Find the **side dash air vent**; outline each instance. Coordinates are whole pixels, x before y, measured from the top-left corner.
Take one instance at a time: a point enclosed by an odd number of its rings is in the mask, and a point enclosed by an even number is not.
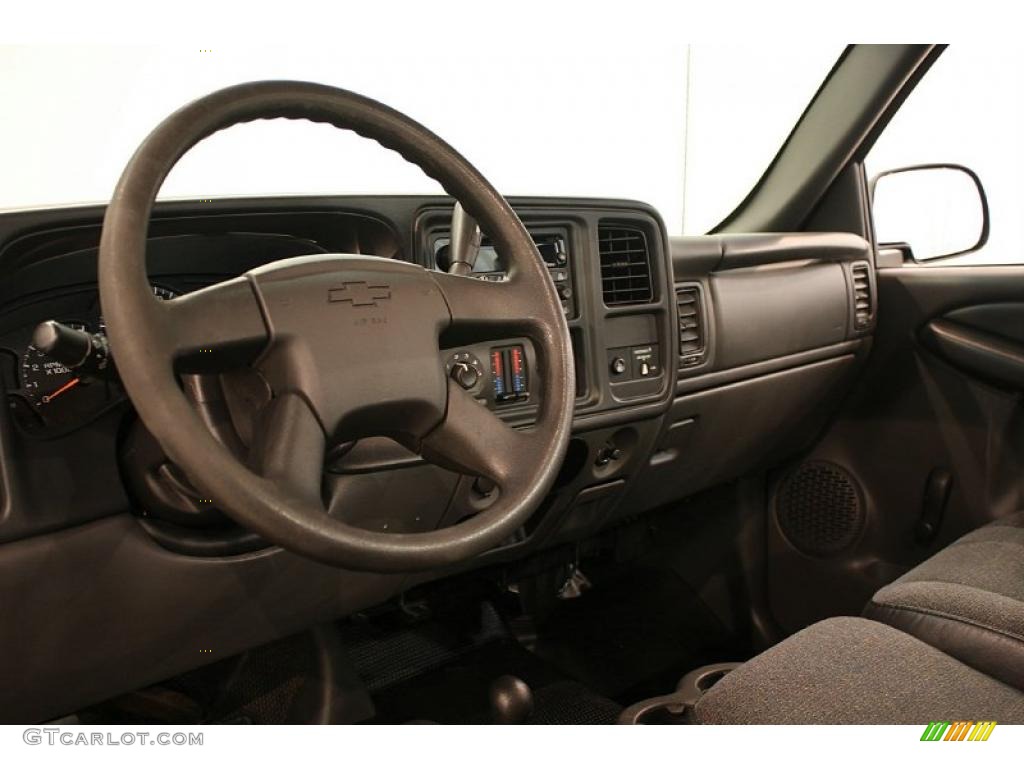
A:
[[[870,277],[870,265],[866,262],[856,262],[851,267],[854,297],[854,321],[856,330],[863,329],[870,326],[874,308]]]
[[[645,234],[637,229],[623,227],[601,226],[598,232],[598,240],[604,303],[608,306],[624,305],[650,302],[653,297],[649,253]]]
[[[701,289],[696,286],[676,288],[676,296],[678,320],[680,369],[694,367],[704,361],[706,353],[706,337]]]

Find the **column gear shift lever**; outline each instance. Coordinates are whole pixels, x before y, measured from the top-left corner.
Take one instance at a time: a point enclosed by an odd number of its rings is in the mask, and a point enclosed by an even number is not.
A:
[[[449,267],[449,273],[457,275],[469,275],[473,272],[482,239],[482,233],[476,221],[465,211],[460,203],[456,202],[452,213]]]

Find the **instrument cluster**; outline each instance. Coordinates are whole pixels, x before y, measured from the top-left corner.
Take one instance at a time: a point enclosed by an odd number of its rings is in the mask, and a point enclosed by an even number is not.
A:
[[[25,432],[42,436],[55,436],[80,428],[123,401],[126,395],[116,377],[100,377],[80,372],[62,361],[56,360],[32,341],[37,325],[29,325],[0,338],[0,363],[7,404],[14,423]],[[55,319],[62,326],[106,339],[106,326],[99,309],[98,296],[94,296],[86,302],[89,306],[70,315],[42,318],[42,322]],[[154,296],[164,300],[174,298],[178,293],[164,286],[152,285]]]

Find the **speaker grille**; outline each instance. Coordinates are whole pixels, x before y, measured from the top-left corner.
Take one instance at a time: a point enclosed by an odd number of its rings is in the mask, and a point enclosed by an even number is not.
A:
[[[853,545],[864,525],[864,508],[856,480],[845,469],[829,462],[818,461],[800,464],[781,484],[776,497],[776,516],[781,530],[792,545],[805,554],[820,556],[833,555]]]

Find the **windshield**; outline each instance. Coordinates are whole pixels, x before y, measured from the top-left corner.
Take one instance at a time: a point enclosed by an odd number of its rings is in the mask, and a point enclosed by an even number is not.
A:
[[[635,198],[656,207],[671,234],[706,232],[731,212],[762,174],[841,51],[835,45],[807,46],[649,46],[639,38],[614,56],[571,46],[537,55],[478,57],[468,67],[464,55],[392,51],[373,57],[315,48],[210,50],[149,47],[0,47],[0,95],[5,113],[0,136],[0,210],[108,201],[121,169],[143,137],[168,113],[211,90],[250,79],[302,79],[345,87],[393,106],[428,126],[464,154],[505,195]],[[280,120],[233,127],[201,143],[183,159],[162,188],[161,198],[210,198],[228,196],[337,194],[437,194],[441,188],[400,157],[358,137],[326,126]]]

